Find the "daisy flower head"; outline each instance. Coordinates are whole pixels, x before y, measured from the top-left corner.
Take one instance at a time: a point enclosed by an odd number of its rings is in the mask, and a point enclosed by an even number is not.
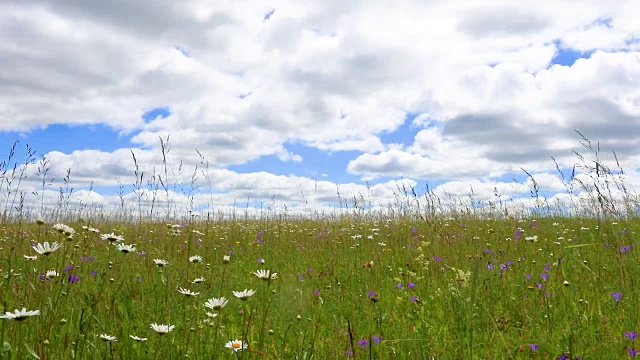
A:
[[[136,341],[141,342],[146,341],[149,339],[147,338],[141,338],[137,336],[131,335],[130,334],[130,338],[131,338]]]
[[[49,244],[49,242],[44,242],[43,244],[39,243],[31,247],[36,251],[36,252],[42,255],[49,255],[62,247],[62,245],[56,242]]]
[[[230,255],[224,255],[223,258],[223,263],[229,263],[230,261]]]
[[[161,259],[153,259],[154,264],[158,266],[159,267],[161,267],[169,265],[169,262],[167,260]]]
[[[59,273],[55,270],[47,270],[45,274],[46,278],[51,279],[59,276]]]
[[[27,311],[26,308],[24,308],[21,310],[16,309],[13,313],[11,312],[5,312],[5,315],[0,315],[0,319],[14,320],[18,321],[22,321],[32,316],[36,316],[40,315],[40,311],[38,310]]]
[[[212,298],[207,300],[204,305],[206,307],[215,310],[220,310],[228,304],[228,300],[224,297],[219,297],[221,298]]]
[[[233,291],[234,296],[235,296],[241,300],[246,300],[250,297],[255,294],[255,291],[251,289],[251,290],[246,289],[243,291]]]
[[[236,352],[243,350],[248,348],[248,344],[240,340],[236,339],[228,342],[225,345],[225,347],[231,349]]]
[[[114,242],[119,242],[124,241],[124,237],[120,235],[117,235],[113,233],[104,233],[106,234],[101,234],[100,237],[102,240],[106,240],[113,243]]]
[[[253,273],[253,275],[263,280],[269,280],[269,279],[273,280],[277,279],[277,273],[271,273],[270,270],[267,270],[261,269]]]
[[[207,280],[203,277],[200,277],[195,279],[192,282],[192,284],[198,284]]]
[[[178,292],[186,296],[196,296],[200,293],[198,292],[193,292],[187,289],[180,287],[178,290]]]
[[[117,337],[106,334],[100,334],[99,337],[102,340],[106,342],[117,342]]]
[[[116,247],[117,249],[118,250],[124,253],[134,252],[137,250],[135,246],[135,244],[130,244],[130,245],[118,243]]]
[[[161,335],[163,335],[167,333],[172,331],[175,327],[175,325],[163,324],[159,324],[153,323],[149,326],[157,333]]]
[[[198,263],[202,262],[203,258],[202,257],[198,255],[194,255],[194,256],[189,257],[189,262],[194,263]]]
[[[57,230],[59,233],[63,233],[68,236],[68,235],[72,235],[75,234],[75,230],[72,228],[64,224],[58,223],[54,225],[53,224],[53,229]]]
[[[214,318],[218,316],[218,314],[216,313],[206,312],[206,315],[211,318]]]
[[[35,256],[23,255],[26,260],[37,260],[38,257],[34,255]]]

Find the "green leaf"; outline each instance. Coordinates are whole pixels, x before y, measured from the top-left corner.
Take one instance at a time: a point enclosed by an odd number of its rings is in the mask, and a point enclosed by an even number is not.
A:
[[[30,355],[34,357],[36,359],[40,359],[39,355],[37,355],[33,349],[28,345],[26,343],[24,344],[26,348]]]

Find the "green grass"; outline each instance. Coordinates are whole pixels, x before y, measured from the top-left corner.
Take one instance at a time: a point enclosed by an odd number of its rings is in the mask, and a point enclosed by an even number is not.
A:
[[[55,359],[224,359],[334,359],[351,357],[366,359],[556,359],[564,353],[568,358],[597,359],[620,359],[629,357],[627,349],[640,349],[624,332],[640,331],[637,282],[640,277],[636,244],[640,223],[633,219],[605,220],[556,218],[485,220],[459,218],[427,221],[405,219],[379,222],[350,220],[320,221],[247,220],[183,224],[177,232],[159,223],[67,223],[78,232],[70,239],[52,228],[52,224],[6,223],[0,231],[2,312],[25,308],[42,312],[23,321],[0,320],[4,357]],[[125,244],[136,244],[138,253],[122,253],[97,234],[81,229],[84,224],[123,236]],[[31,245],[44,242],[62,242],[63,248],[33,261],[22,255],[37,255]],[[230,301],[215,318],[207,317],[206,299],[225,296]],[[176,325],[174,331],[159,336],[150,327],[151,323]],[[277,272],[277,279],[266,281],[251,275],[260,268]],[[237,338],[249,344],[245,351],[233,352],[224,345]],[[245,301],[235,298],[232,292],[253,288],[257,293]],[[40,275],[54,268],[61,276],[43,281]],[[188,297],[176,291],[180,286],[200,294]],[[117,342],[101,341],[99,334],[115,335]],[[170,264],[164,267],[155,266],[153,259],[166,259]],[[192,255],[202,255],[202,263],[188,262]],[[147,338],[143,343],[132,340],[130,335]],[[190,283],[200,276],[207,280],[198,284]],[[71,274],[81,278],[75,283],[68,281]],[[611,293],[623,293],[618,302]],[[230,263],[222,261],[230,253]]]

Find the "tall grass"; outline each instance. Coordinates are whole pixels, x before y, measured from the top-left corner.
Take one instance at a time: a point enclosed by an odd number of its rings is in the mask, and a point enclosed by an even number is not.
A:
[[[67,173],[56,210],[47,212],[42,203],[34,218],[18,206],[24,167],[38,165],[42,189],[51,182],[47,176],[48,162],[30,157],[12,170],[14,148],[0,170],[4,214],[0,233],[1,313],[24,308],[41,312],[22,320],[0,319],[1,357],[13,359],[160,359],[164,358],[325,359],[617,359],[635,356],[639,314],[637,280],[640,274],[636,241],[640,226],[635,218],[636,198],[623,186],[621,169],[615,171],[585,158],[581,183],[586,204],[557,208],[543,197],[531,173],[533,208],[518,211],[497,193],[491,203],[466,202],[438,197],[429,189],[397,188],[395,202],[377,210],[366,192],[342,203],[341,215],[294,218],[271,210],[251,216],[190,217],[194,207],[178,210],[171,194],[196,192],[195,180],[182,185],[169,183],[168,138],[163,141],[163,168],[145,179],[135,157],[135,198],[122,197],[121,211],[102,217],[86,203],[80,215],[70,203],[70,169]],[[47,255],[38,255],[33,246],[46,242],[62,243],[62,248]],[[204,306],[209,298],[228,298],[227,306],[215,311]],[[176,326],[161,336],[151,328],[152,323]],[[237,338],[248,347],[238,352],[224,346]],[[233,292],[253,288],[255,294],[242,301]],[[115,244],[135,244],[136,251],[120,252]],[[267,280],[255,275],[260,270],[270,270]],[[160,189],[166,196],[161,211]],[[155,260],[166,260],[168,264],[160,267]],[[201,157],[201,167],[208,168],[205,157]],[[189,290],[194,296],[182,294],[179,289]],[[150,208],[143,208],[147,194]],[[191,178],[207,173],[194,171]],[[54,269],[59,276],[45,274]],[[126,199],[135,199],[129,208]]]

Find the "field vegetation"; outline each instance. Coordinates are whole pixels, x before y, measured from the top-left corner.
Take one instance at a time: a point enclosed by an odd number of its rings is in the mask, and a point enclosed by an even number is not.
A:
[[[353,205],[336,216],[293,217],[270,213],[251,216],[190,216],[190,208],[176,216],[151,217],[141,211],[108,215],[72,206],[64,199],[72,190],[62,184],[57,208],[25,212],[23,194],[18,185],[26,179],[21,171],[34,160],[12,168],[10,161],[4,163],[0,191],[5,207],[0,233],[0,357],[12,359],[348,359],[620,359],[634,357],[640,350],[637,337],[640,314],[638,232],[635,195],[624,186],[622,169],[612,170],[599,160],[598,149],[583,139],[588,153],[566,179],[567,191],[585,201],[556,206],[543,199],[532,175],[531,208],[516,212],[501,202],[451,207],[425,193],[420,195],[408,188],[382,212]],[[166,168],[158,173],[158,200],[169,183]],[[44,158],[38,168],[44,192],[47,164]],[[134,163],[135,182],[141,192],[143,180]]]

